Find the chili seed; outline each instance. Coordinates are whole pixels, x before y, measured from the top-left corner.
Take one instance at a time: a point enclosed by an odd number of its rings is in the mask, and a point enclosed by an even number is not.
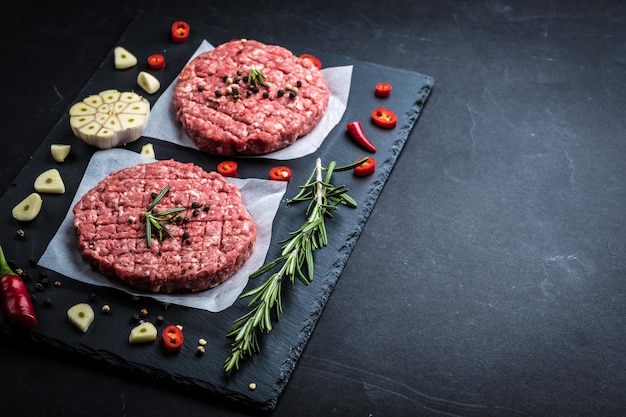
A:
[[[207,342],[205,339],[201,338],[198,342],[200,346],[204,346],[208,343]]]
[[[197,346],[196,351],[197,354],[200,355],[204,354],[205,353],[205,349],[204,346]]]
[[[249,389],[251,390],[255,390],[256,388],[256,383],[250,383],[249,385]]]

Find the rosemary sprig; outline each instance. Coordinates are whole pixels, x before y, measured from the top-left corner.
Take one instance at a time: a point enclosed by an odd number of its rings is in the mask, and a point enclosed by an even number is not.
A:
[[[164,237],[163,233],[170,237],[174,237],[170,231],[163,223],[171,221],[176,215],[176,213],[186,210],[185,208],[181,207],[168,209],[160,212],[156,211],[155,208],[160,201],[170,190],[170,186],[168,185],[162,189],[160,193],[155,197],[145,212],[142,213],[145,219],[146,231],[146,239],[147,247],[151,248],[152,230],[154,228],[158,237],[159,241],[163,241]]]
[[[310,284],[314,276],[314,265],[313,252],[328,245],[328,238],[325,223],[326,217],[332,217],[332,212],[342,205],[352,208],[357,208],[357,202],[347,194],[348,189],[343,185],[335,186],[330,182],[333,172],[349,170],[365,162],[366,158],[352,164],[338,167],[333,160],[327,168],[323,168],[318,157],[314,171],[296,196],[289,200],[288,204],[306,201],[310,201],[306,211],[306,222],[297,230],[290,233],[290,238],[283,240],[281,255],[258,269],[249,278],[254,279],[278,267],[263,284],[241,295],[240,298],[252,297],[248,304],[251,309],[244,315],[235,320],[227,336],[234,339],[231,345],[231,353],[224,363],[224,370],[229,374],[238,368],[241,361],[260,351],[258,342],[259,332],[269,333],[272,329],[272,312],[278,321],[283,311],[281,293],[283,279],[287,277],[292,285],[297,277],[305,285]],[[326,171],[325,177],[321,174]]]
[[[255,86],[256,87],[262,86],[266,86],[266,76],[259,70],[253,67],[252,66],[249,70],[248,75],[248,83]]]

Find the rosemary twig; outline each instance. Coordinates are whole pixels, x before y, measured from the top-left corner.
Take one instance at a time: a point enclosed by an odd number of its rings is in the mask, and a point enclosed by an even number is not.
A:
[[[240,298],[252,297],[248,304],[251,309],[244,315],[235,320],[227,336],[234,339],[231,345],[231,354],[224,362],[224,369],[228,374],[239,368],[240,362],[260,350],[258,342],[259,332],[269,333],[272,329],[272,315],[278,320],[282,312],[281,290],[283,279],[287,278],[293,285],[297,277],[304,285],[310,284],[314,276],[314,268],[313,251],[325,247],[328,243],[325,221],[340,204],[355,209],[358,203],[347,194],[348,189],[343,185],[335,186],[330,182],[333,172],[348,170],[365,162],[366,158],[353,164],[337,167],[333,160],[327,168],[323,168],[318,157],[314,171],[296,196],[289,200],[288,204],[305,201],[309,201],[306,213],[306,221],[299,229],[290,233],[290,237],[282,241],[283,246],[280,256],[264,265],[250,275],[251,280],[278,268],[263,284],[241,295]]]
[[[154,228],[158,236],[159,241],[163,241],[164,237],[163,233],[170,237],[173,237],[171,231],[162,223],[171,221],[175,217],[176,213],[186,210],[182,207],[168,209],[160,212],[156,211],[155,208],[160,201],[170,190],[170,186],[168,185],[161,190],[161,191],[153,200],[146,211],[141,214],[145,217],[146,233],[146,239],[147,247],[151,248],[152,230]]]

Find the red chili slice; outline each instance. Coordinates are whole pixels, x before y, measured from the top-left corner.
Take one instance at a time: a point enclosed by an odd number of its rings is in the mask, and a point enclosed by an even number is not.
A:
[[[179,352],[182,348],[184,340],[183,332],[178,326],[174,325],[169,325],[163,329],[162,334],[162,340],[164,348],[169,352]]]
[[[163,55],[159,54],[153,54],[148,57],[147,61],[148,65],[151,69],[157,70],[162,69],[165,65],[165,60]]]
[[[307,59],[311,61],[318,69],[322,69],[322,64],[320,60],[318,58],[311,54],[306,53],[299,56],[302,59]]]
[[[171,38],[174,43],[180,43],[186,41],[189,36],[190,28],[189,24],[183,21],[177,21],[172,24],[171,29]]]
[[[236,177],[237,173],[237,169],[238,167],[236,162],[232,161],[223,161],[218,164],[217,169],[218,173],[226,177]]]
[[[384,128],[389,129],[396,127],[397,123],[397,118],[395,114],[391,110],[383,108],[377,108],[372,111],[371,115],[373,122],[379,126]]]
[[[391,84],[383,82],[379,83],[375,86],[375,96],[382,98],[388,97],[390,95],[392,88]]]
[[[285,166],[278,166],[272,168],[269,173],[269,177],[271,180],[280,181],[289,181],[291,177],[292,173],[291,169]]]
[[[367,157],[367,160],[354,168],[354,175],[361,177],[372,175],[375,171],[376,167],[376,160],[372,157]],[[357,162],[361,161],[366,158],[358,159]]]

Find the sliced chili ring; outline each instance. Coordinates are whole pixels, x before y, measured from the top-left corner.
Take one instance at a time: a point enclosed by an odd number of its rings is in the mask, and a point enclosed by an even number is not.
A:
[[[313,64],[315,66],[319,69],[322,69],[322,63],[318,58],[311,54],[305,53],[306,54],[301,54],[300,57],[302,59],[306,59],[310,60]]]
[[[382,82],[375,85],[375,96],[380,98],[384,98],[389,96],[391,92],[392,88],[391,84],[384,82]]]
[[[375,124],[383,128],[390,129],[396,127],[397,123],[397,118],[395,114],[391,110],[384,108],[376,108],[371,112],[372,119]]]
[[[147,60],[148,66],[152,69],[156,70],[161,69],[165,66],[165,60],[163,55],[159,54],[153,54],[149,56]]]
[[[172,24],[171,29],[171,38],[174,43],[180,43],[186,41],[189,36],[190,28],[189,23],[182,21],[177,21]]]
[[[285,166],[278,166],[271,168],[271,169],[269,173],[269,177],[271,180],[280,181],[289,181],[291,177],[292,173],[291,169]]]
[[[223,161],[218,164],[217,168],[218,174],[219,172],[222,176],[229,177],[236,177],[237,173],[237,170],[238,166],[236,162],[232,161]]]
[[[182,348],[184,337],[181,328],[175,325],[169,325],[163,329],[162,334],[162,340],[164,348],[169,352],[179,352]]]
[[[354,175],[361,177],[370,176],[375,172],[376,166],[376,160],[372,157],[366,157],[367,160],[354,168]],[[366,158],[362,158],[356,161],[359,162]]]

